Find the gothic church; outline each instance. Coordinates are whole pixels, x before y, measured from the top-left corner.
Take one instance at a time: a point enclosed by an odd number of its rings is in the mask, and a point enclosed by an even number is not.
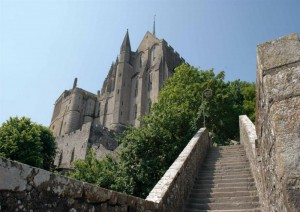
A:
[[[64,91],[56,101],[50,127],[54,135],[60,152],[55,161],[56,165],[63,167],[69,167],[71,162],[76,159],[84,159],[87,149],[96,146],[96,150],[100,148],[112,151],[116,148],[117,143],[103,138],[104,133],[103,130],[118,132],[122,130],[126,125],[139,126],[139,117],[148,113],[152,102],[158,101],[158,95],[163,86],[164,81],[174,74],[174,68],[185,62],[164,39],[158,39],[155,35],[155,30],[153,33],[147,32],[139,46],[135,52],[131,50],[129,35],[127,31],[121,46],[119,55],[116,60],[111,66],[108,74],[102,86],[101,92],[94,94],[83,89],[77,87],[77,79],[75,79],[72,89]]]

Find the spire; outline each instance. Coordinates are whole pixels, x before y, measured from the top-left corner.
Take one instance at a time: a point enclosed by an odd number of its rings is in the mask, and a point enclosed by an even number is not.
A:
[[[153,35],[155,35],[155,19],[156,15],[154,15],[153,30]]]
[[[77,86],[77,81],[78,81],[76,77],[74,80],[73,87],[74,90]]]
[[[128,50],[131,51],[130,40],[129,39],[128,28],[121,47],[121,52],[124,51]]]

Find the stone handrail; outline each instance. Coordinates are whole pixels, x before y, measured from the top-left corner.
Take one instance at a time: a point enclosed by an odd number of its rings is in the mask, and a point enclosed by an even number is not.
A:
[[[239,116],[240,139],[241,146],[242,145],[243,145],[250,163],[251,170],[253,175],[258,192],[260,201],[264,209],[264,211],[269,211],[268,205],[265,201],[264,193],[265,195],[264,187],[262,181],[262,171],[261,158],[258,152],[257,140],[257,136],[255,127],[253,123],[251,121],[246,115],[241,115],[243,116]]]
[[[154,202],[158,204],[161,211],[180,211],[183,205],[184,200],[187,198],[190,191],[193,185],[196,176],[201,166],[203,161],[206,156],[207,150],[210,145],[210,141],[209,137],[208,132],[205,128],[201,128],[190,141],[188,144],[175,161],[156,185],[150,193],[146,199],[146,200]]]
[[[208,132],[204,129],[200,129],[188,144],[173,164],[151,192],[146,200],[137,197],[102,188],[91,184],[78,181],[41,169],[6,159],[0,157],[0,211],[14,211],[18,209],[20,211],[127,211],[180,211],[183,202],[193,185],[193,181],[209,146],[209,139]]]

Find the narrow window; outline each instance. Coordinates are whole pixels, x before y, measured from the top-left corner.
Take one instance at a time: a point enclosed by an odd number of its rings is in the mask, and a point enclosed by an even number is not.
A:
[[[148,90],[149,92],[152,88],[152,73],[149,73],[148,78]]]
[[[154,61],[156,57],[156,46],[153,46],[152,51],[152,57]]]
[[[136,79],[135,88],[135,98],[138,94],[138,78]]]
[[[148,111],[149,113],[151,108],[152,102],[150,98],[148,101]]]
[[[60,152],[60,153],[58,165],[59,167],[62,163],[63,155],[63,151]]]
[[[137,104],[135,104],[134,109],[134,119],[138,118],[137,117]]]
[[[99,116],[100,112],[101,105],[102,104],[98,103],[98,107],[97,116]]]
[[[75,149],[74,147],[71,154],[71,158],[70,163],[74,161],[74,153]]]
[[[140,55],[140,59],[139,57],[140,61],[139,60],[140,63],[140,69],[143,65],[143,53],[141,53]]]

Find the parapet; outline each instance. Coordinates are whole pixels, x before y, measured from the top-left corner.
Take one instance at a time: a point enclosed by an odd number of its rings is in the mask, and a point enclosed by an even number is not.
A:
[[[299,38],[297,33],[294,33],[287,36],[274,40],[260,44],[257,46],[257,50],[258,68],[264,71],[266,71],[284,65],[293,63],[300,60],[300,51],[299,53],[300,43]]]

